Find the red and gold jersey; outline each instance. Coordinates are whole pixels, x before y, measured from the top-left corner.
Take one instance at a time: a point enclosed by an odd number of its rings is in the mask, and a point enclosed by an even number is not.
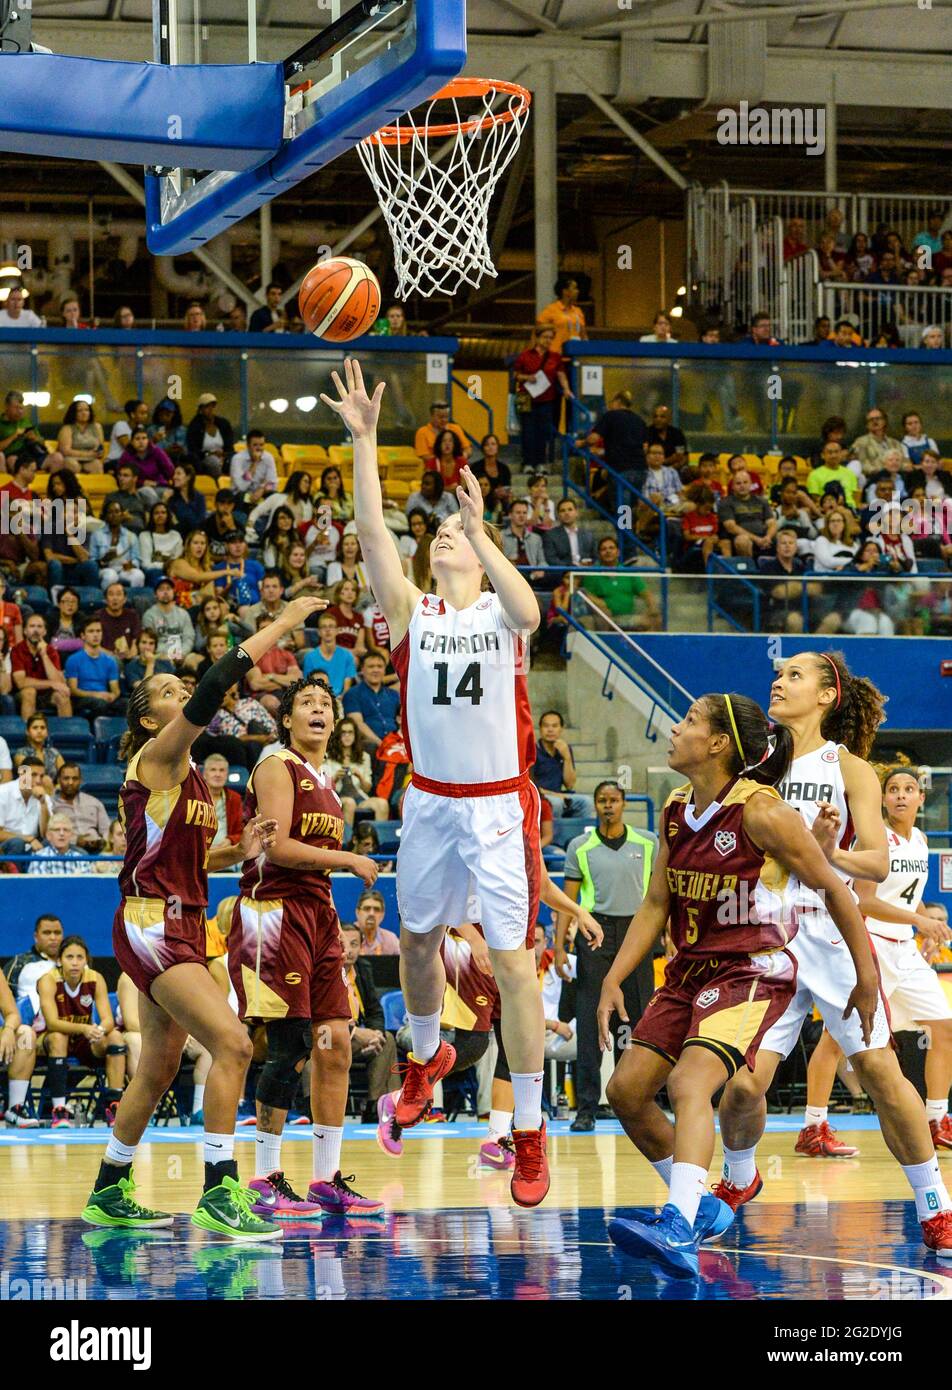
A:
[[[64,1022],[74,1024],[92,1024],[98,973],[87,967],[78,985],[72,991],[67,984],[61,970],[57,968],[51,973],[55,983],[55,1000],[58,1018]]]
[[[690,957],[751,955],[784,947],[796,932],[796,916],[791,899],[798,882],[748,837],[742,824],[746,802],[757,793],[781,800],[778,791],[748,779],[738,779],[698,817],[694,811],[691,785],[673,791],[662,814],[662,834],[668,849],[667,881],[671,900],[671,936],[678,953]]]
[[[317,849],[340,851],[343,842],[344,826],[342,807],[329,774],[314,768],[301,754],[292,749],[283,749],[264,761],[278,759],[285,764],[292,787],[293,802],[290,833],[293,840]],[[255,899],[276,899],[313,892],[327,903],[331,897],[330,875],[325,871],[316,869],[294,869],[271,863],[263,853],[255,859],[244,861],[240,883],[241,896]],[[245,800],[245,815],[248,820],[258,813],[254,771],[247,785]]]
[[[446,932],[441,948],[441,956],[445,968],[447,981],[441,1017],[441,1027],[478,1032],[488,1032],[492,1026],[492,1021],[498,1000],[498,990],[494,977],[485,974],[476,966],[469,943],[452,933]]]
[[[143,748],[131,758],[119,796],[119,818],[126,831],[127,847],[119,878],[120,890],[125,898],[152,898],[190,908],[205,908],[208,898],[207,855],[218,828],[217,814],[204,778],[192,762],[184,781],[169,790],[152,791],[136,778]]]

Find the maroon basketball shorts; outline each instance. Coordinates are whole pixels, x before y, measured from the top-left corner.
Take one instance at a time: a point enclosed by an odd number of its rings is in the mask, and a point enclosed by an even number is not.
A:
[[[157,977],[174,965],[188,963],[206,964],[206,918],[204,908],[178,908],[162,899],[148,898],[123,898],[116,912],[113,925],[113,950],[120,969],[130,977],[138,989],[151,998],[151,987]]]
[[[263,1019],[299,1018],[313,1021],[352,1017],[345,977],[337,914],[332,903],[311,897],[257,900],[239,896],[233,911],[232,927],[228,939],[229,973],[239,999],[239,1014],[242,1019]]]
[[[677,956],[667,964],[665,984],[654,993],[634,1031],[633,1040],[675,1063],[686,1046],[704,1046],[721,1058],[731,1078],[744,1064],[752,1070],[764,1035],[786,1009],[796,990],[797,961],[785,950],[757,955],[716,959]]]

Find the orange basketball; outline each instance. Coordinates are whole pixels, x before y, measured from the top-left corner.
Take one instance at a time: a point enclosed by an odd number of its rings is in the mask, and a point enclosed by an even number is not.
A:
[[[380,286],[374,273],[360,261],[338,256],[321,263],[311,269],[304,278],[298,295],[299,311],[307,329],[318,337],[331,341],[349,341],[368,331],[380,315],[381,297]]]

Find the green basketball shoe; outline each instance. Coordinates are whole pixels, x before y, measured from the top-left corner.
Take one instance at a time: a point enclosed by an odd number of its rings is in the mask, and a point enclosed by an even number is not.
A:
[[[282,1227],[270,1220],[263,1219],[250,1211],[259,1194],[245,1187],[233,1177],[226,1175],[220,1185],[203,1193],[190,1222],[197,1227],[226,1236],[236,1241],[264,1241],[282,1239]]]
[[[91,1225],[116,1228],[140,1229],[170,1226],[174,1221],[173,1215],[147,1209],[134,1200],[135,1184],[130,1173],[129,1177],[119,1179],[118,1183],[103,1189],[93,1191],[81,1215],[81,1219]]]

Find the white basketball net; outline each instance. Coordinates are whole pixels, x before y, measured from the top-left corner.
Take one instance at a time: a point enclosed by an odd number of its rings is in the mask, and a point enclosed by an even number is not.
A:
[[[415,291],[423,296],[454,294],[464,283],[476,290],[484,277],[498,275],[490,253],[488,230],[489,207],[497,182],[515,154],[528,117],[528,97],[492,89],[477,97],[442,94],[428,103],[423,117],[406,115],[385,129],[399,136],[385,142],[373,135],[357,146],[363,164],[371,180],[392,239],[399,298],[405,300]],[[433,129],[452,123],[460,126],[452,135]],[[459,109],[463,98],[471,108],[467,113]]]

